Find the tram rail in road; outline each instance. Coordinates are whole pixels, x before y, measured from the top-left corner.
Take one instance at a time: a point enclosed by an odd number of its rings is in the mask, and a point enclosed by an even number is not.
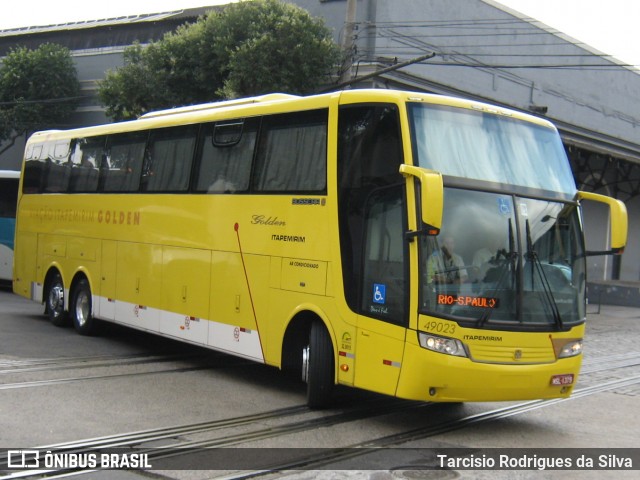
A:
[[[591,316],[587,329],[585,361],[578,383],[570,399],[525,402],[448,405],[409,402],[351,391],[345,394],[343,405],[324,411],[311,411],[304,407],[304,387],[263,366],[243,363],[230,357],[164,341],[154,346],[148,336],[120,328],[101,338],[78,337],[71,330],[55,328],[42,319],[39,306],[0,291],[0,410],[12,412],[11,417],[3,415],[2,440],[5,448],[27,448],[40,444],[42,449],[85,451],[114,447],[134,448],[148,453],[158,466],[168,454],[180,465],[179,451],[228,446],[255,448],[315,448],[299,458],[291,457],[267,467],[237,473],[225,472],[233,478],[270,475],[282,469],[327,468],[327,463],[340,466],[371,449],[402,447],[432,448],[444,445],[463,448],[508,447],[636,448],[640,424],[637,414],[637,400],[640,389],[640,355],[634,347],[640,332],[637,310],[605,307],[600,315]],[[13,473],[5,478],[29,477],[29,472]],[[170,471],[176,479],[188,476],[175,469]],[[88,405],[86,412],[73,412],[77,405]],[[618,471],[611,478],[622,478],[630,472]],[[600,471],[597,478],[605,478],[613,472]],[[608,350],[607,345],[616,345],[617,351]]]

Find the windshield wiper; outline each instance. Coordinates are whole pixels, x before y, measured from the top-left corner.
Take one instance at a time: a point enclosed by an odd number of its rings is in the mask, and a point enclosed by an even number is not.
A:
[[[537,271],[540,277],[543,291],[551,309],[556,327],[559,329],[563,329],[563,323],[559,309],[554,297],[553,292],[543,266],[533,246],[529,221],[527,218],[526,223],[527,258],[530,261]],[[535,271],[532,267],[532,289],[535,285],[533,276]]]
[[[495,297],[499,289],[500,289],[508,271],[511,270],[514,275],[516,271],[516,263],[518,256],[518,252],[515,251],[515,243],[511,219],[508,220],[509,244],[509,250],[508,252],[503,249],[497,252],[496,257],[492,262],[499,263],[501,254],[505,258],[501,262],[499,268],[498,280],[493,290],[490,295],[490,297]],[[495,308],[487,308],[476,322],[476,328],[481,328],[490,318]]]

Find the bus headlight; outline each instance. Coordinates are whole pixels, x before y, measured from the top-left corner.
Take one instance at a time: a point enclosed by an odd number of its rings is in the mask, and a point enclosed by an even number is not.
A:
[[[575,340],[577,341],[572,341],[563,346],[558,355],[558,358],[566,358],[575,356],[581,354],[583,349],[582,340]]]
[[[428,333],[419,332],[419,342],[422,347],[429,350],[440,353],[463,357],[467,357],[466,351],[463,345],[459,340],[427,334]]]

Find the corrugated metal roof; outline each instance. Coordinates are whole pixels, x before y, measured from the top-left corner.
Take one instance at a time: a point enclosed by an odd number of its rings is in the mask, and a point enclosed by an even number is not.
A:
[[[182,18],[194,18],[203,15],[208,11],[217,8],[212,6],[210,7],[205,7],[186,9],[155,13],[144,14],[74,22],[41,26],[32,26],[10,29],[0,30],[0,37],[10,37],[24,35],[29,35],[62,31],[76,30],[126,25],[144,22],[154,22],[163,21],[169,19],[179,20]]]

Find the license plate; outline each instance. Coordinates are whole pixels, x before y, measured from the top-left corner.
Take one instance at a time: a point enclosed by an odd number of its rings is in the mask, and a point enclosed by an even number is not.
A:
[[[565,374],[561,375],[555,375],[551,377],[551,385],[558,386],[570,385],[573,384],[574,380],[574,375],[572,374]]]

